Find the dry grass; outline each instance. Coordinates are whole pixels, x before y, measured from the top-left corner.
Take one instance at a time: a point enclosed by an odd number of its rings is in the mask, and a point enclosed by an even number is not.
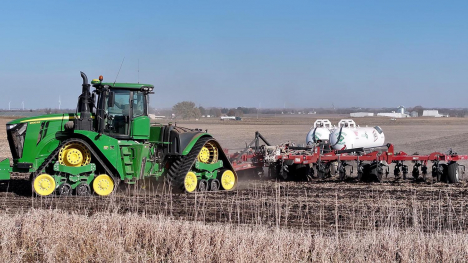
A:
[[[298,192],[278,185],[272,193],[259,189],[244,194],[240,192],[232,193],[181,195],[182,199],[176,199],[169,193],[160,196],[152,204],[162,203],[157,212],[140,203],[142,196],[135,193],[120,204],[117,196],[106,198],[35,198],[34,209],[17,210],[13,214],[0,213],[0,226],[4,231],[0,233],[0,258],[13,262],[53,262],[60,261],[83,262],[306,262],[463,262],[468,256],[468,238],[466,228],[466,203],[462,200],[453,201],[449,191],[435,191],[434,196],[427,193],[422,198],[414,191],[404,199],[387,192],[368,193],[358,196],[351,202],[337,191],[319,193],[325,197],[318,199],[311,193],[305,192],[298,200]],[[57,209],[50,200],[74,201],[76,205],[74,211]],[[185,210],[182,217],[177,203],[181,203]],[[100,209],[89,209],[99,203],[103,205]],[[223,197],[227,202],[217,203]],[[213,206],[219,206],[219,210],[212,210]]]
[[[443,232],[426,233],[413,229],[400,229],[390,228],[361,232],[352,232],[336,235],[329,235],[317,232],[248,226],[235,226],[230,224],[216,225],[207,225],[199,222],[179,221],[160,216],[145,216],[130,214],[99,213],[92,216],[72,214],[56,210],[33,210],[27,213],[10,216],[4,214],[0,215],[0,227],[4,230],[0,234],[0,256],[4,262],[129,262],[300,262],[308,261],[317,262],[439,262],[461,262],[468,258],[468,238],[465,233]]]

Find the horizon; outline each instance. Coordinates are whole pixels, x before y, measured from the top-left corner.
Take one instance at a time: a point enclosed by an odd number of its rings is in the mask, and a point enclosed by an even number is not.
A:
[[[240,109],[238,108],[247,109],[270,110],[357,110],[355,111],[364,110],[387,110],[398,109],[398,107],[377,107],[373,108],[359,107],[334,107],[336,108],[319,107],[315,108],[311,107],[300,107],[278,108],[267,108],[245,107],[240,106],[234,107],[224,107],[220,106],[206,107],[202,106],[196,106],[197,108],[202,107],[206,109]],[[38,111],[50,109],[56,111],[67,112],[76,111],[76,108],[60,108],[47,107],[43,108],[25,108],[24,110],[19,108],[14,108],[8,109],[0,108],[0,112],[19,112]],[[406,109],[404,110],[413,109],[421,106],[423,110],[467,110],[468,107],[425,107],[421,105],[415,105],[417,106],[403,107]],[[157,110],[172,110],[172,107],[164,108],[155,108],[151,106],[152,109]]]

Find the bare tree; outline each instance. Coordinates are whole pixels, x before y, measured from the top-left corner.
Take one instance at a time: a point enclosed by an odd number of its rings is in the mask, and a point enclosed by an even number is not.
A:
[[[199,108],[196,107],[194,102],[188,101],[184,101],[178,103],[173,106],[173,110],[176,115],[176,119],[178,117],[182,117],[183,119],[187,119],[198,118],[201,116]]]
[[[221,109],[217,108],[211,108],[210,111],[210,115],[214,116],[215,117],[220,117],[222,114]]]

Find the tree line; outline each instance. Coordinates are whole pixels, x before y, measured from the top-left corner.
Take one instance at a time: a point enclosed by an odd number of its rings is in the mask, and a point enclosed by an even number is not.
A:
[[[353,112],[371,112],[375,113],[382,112],[388,112],[395,111],[395,108],[359,108],[357,107],[345,108],[292,108],[262,109],[245,107],[229,108],[224,107],[220,108],[215,107],[209,108],[205,108],[201,106],[197,107],[195,103],[190,101],[184,101],[178,103],[173,106],[172,111],[175,114],[176,118],[189,119],[196,119],[204,116],[219,117],[225,115],[229,116],[242,117],[246,114],[255,114],[259,111],[263,114],[306,114],[310,113],[317,114],[349,114]],[[468,113],[468,109],[426,108],[419,106],[405,109],[409,112],[416,111],[420,117],[425,109],[432,109],[439,110],[440,114],[448,115],[452,117],[464,117]]]
[[[208,109],[201,106],[197,107],[195,103],[190,101],[183,101],[174,105],[172,109],[174,114],[175,114],[176,118],[189,119],[195,119],[199,118],[203,116],[220,117],[224,115],[230,116],[241,117],[246,113],[251,113],[249,112],[257,109],[253,108],[244,108],[240,107],[236,108],[219,108],[213,107]]]

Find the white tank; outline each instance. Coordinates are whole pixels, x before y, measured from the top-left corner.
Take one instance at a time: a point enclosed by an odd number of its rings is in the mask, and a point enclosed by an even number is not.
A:
[[[330,137],[331,132],[333,131],[333,127],[331,123],[328,119],[318,119],[314,122],[314,126],[311,128],[306,137],[306,144],[308,145],[316,142],[319,140],[324,141],[328,141]]]
[[[330,144],[334,150],[339,150],[359,148],[366,148],[382,146],[385,144],[385,138],[384,134],[382,130],[379,126],[371,127],[362,127],[356,126],[355,122],[351,120],[347,119],[348,120],[341,120],[339,123],[338,128],[334,130],[330,136]]]

